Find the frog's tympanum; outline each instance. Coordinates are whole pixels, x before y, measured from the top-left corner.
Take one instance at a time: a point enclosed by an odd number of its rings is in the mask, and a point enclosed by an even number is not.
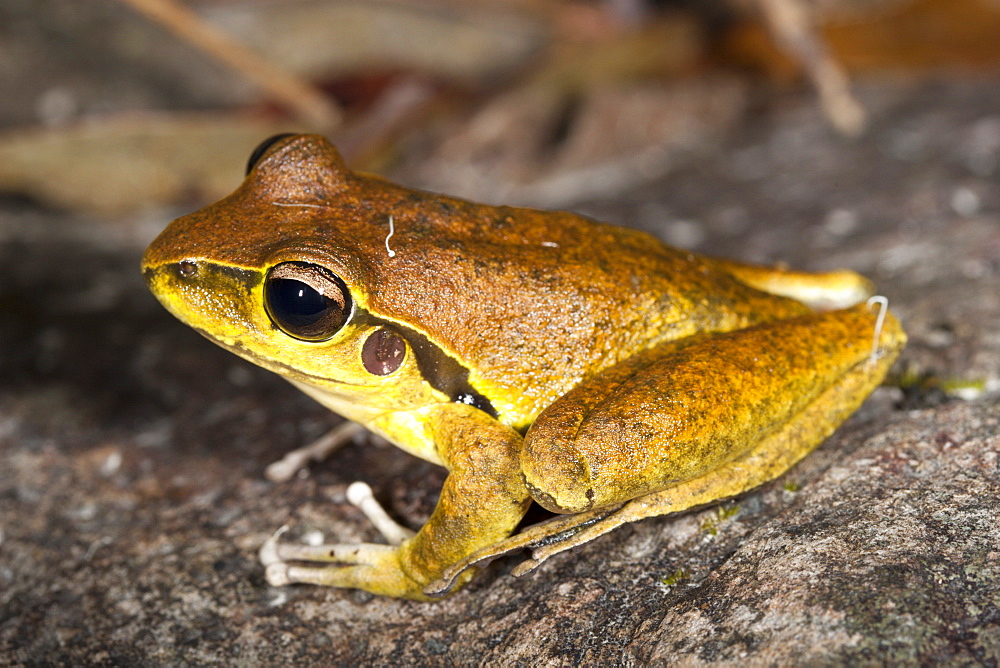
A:
[[[303,545],[273,541],[261,552],[271,584],[314,583],[427,601],[462,586],[485,562],[522,547],[535,550],[519,573],[546,557],[637,519],[680,511],[748,490],[782,474],[828,436],[875,389],[906,341],[896,318],[864,303],[871,290],[868,281],[849,271],[809,274],[713,259],[666,246],[645,233],[596,222],[572,213],[489,206],[406,188],[347,168],[333,146],[319,136],[283,135],[266,142],[253,154],[245,183],[222,201],[172,222],[144,253],[143,270],[149,287],[171,313],[219,345],[282,376],[323,404],[412,454],[445,467],[448,472],[435,512],[418,532],[397,545]],[[532,501],[561,516],[512,535]]]

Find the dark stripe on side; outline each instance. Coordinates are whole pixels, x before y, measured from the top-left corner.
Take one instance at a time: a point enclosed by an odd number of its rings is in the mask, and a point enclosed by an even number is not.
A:
[[[421,374],[431,386],[448,396],[452,401],[473,406],[493,417],[497,417],[497,412],[488,398],[475,390],[468,381],[469,370],[431,341],[422,333],[398,323],[381,319],[358,307],[352,322],[362,326],[381,326],[395,331],[406,340],[415,355]]]

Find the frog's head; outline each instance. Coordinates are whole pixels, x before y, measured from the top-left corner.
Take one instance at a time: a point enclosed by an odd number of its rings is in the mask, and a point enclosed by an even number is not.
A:
[[[322,137],[281,135],[265,142],[252,155],[244,185],[224,200],[172,222],[146,251],[142,261],[143,274],[152,292],[171,313],[213,341],[260,366],[279,373],[334,410],[360,421],[387,410],[419,406],[441,399],[440,392],[424,381],[412,350],[413,337],[403,325],[369,309],[375,261],[370,257],[384,240],[385,230],[370,231],[371,225],[351,225],[371,204],[352,184],[356,177],[346,168],[333,146]]]

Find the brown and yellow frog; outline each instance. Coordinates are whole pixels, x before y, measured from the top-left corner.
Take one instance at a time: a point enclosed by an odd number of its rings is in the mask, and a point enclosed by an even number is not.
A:
[[[810,274],[716,260],[666,246],[647,234],[597,222],[571,213],[489,206],[407,188],[347,168],[331,143],[316,135],[281,135],[262,144],[252,157],[247,178],[232,196],[171,223],[144,253],[143,272],[152,292],[174,315],[223,347],[284,377],[324,405],[421,458],[449,470],[435,511],[419,532],[395,545],[301,545],[271,540],[261,552],[271,584],[313,583],[418,599],[438,598],[467,581],[481,563],[524,546],[535,550],[524,571],[555,552],[586,542],[626,522],[683,510],[740,493],[781,475],[825,439],[875,389],[906,341],[896,319],[865,304],[871,284],[852,271]],[[532,501],[563,516],[511,536]]]

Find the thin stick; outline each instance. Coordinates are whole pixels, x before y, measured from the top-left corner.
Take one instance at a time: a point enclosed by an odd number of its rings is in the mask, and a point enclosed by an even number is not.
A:
[[[394,217],[390,214],[388,218],[389,230],[388,234],[385,238],[384,242],[387,253],[390,258],[395,257],[396,254],[394,250],[390,249],[389,241],[395,232],[394,223]]]
[[[197,14],[175,0],[121,0],[137,11],[168,29],[177,36],[211,56],[225,63],[264,90],[294,114],[300,121],[319,130],[328,131],[338,126],[342,119],[342,112],[327,96],[304,80],[276,66],[207,23]]]
[[[866,114],[864,108],[851,93],[849,80],[845,72],[816,34],[810,20],[809,9],[802,0],[756,0],[777,40],[802,64],[819,95],[821,107],[831,124],[847,136],[855,136],[863,132],[866,122]]]
[[[874,304],[878,304],[879,308],[879,312],[875,323],[872,349],[869,358],[869,363],[872,364],[881,356],[878,354],[879,348],[879,342],[883,328],[885,315],[888,307],[888,300],[885,296],[879,295],[875,295],[868,299],[866,304],[869,308]]]

